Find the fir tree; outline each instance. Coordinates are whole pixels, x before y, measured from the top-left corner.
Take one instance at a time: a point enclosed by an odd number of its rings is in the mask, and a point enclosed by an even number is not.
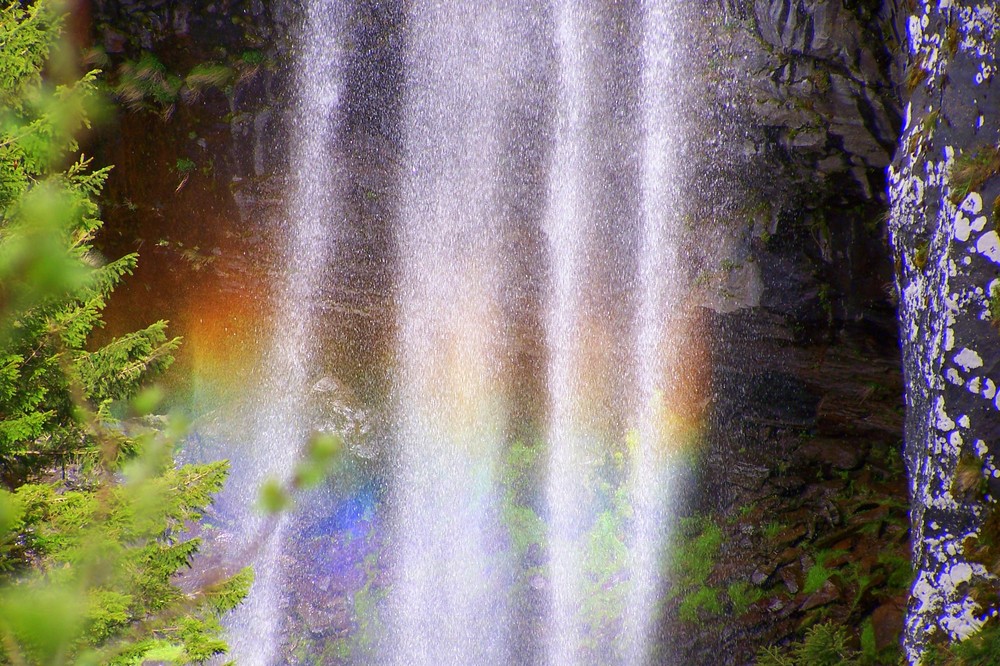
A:
[[[175,582],[177,573],[189,565],[200,543],[186,533],[224,483],[226,462],[176,467],[171,456],[181,433],[177,427],[144,425],[141,417],[155,408],[155,393],[141,390],[146,381],[169,367],[179,339],[167,337],[165,321],[123,336],[98,349],[87,349],[88,334],[101,323],[101,312],[115,285],[136,266],[135,254],[103,264],[90,245],[101,224],[96,199],[109,172],[78,156],[75,135],[86,125],[96,72],[75,78],[59,48],[60,15],[58,5],[44,0],[26,5],[19,2],[0,5],[0,582],[0,664],[138,664],[148,660],[172,663],[199,662],[225,651],[218,617],[242,601],[253,577],[249,571],[184,592]]]

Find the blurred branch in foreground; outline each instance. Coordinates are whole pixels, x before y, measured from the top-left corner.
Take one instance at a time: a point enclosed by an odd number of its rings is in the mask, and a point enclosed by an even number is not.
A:
[[[137,664],[150,660],[169,663],[199,662],[226,650],[219,618],[245,598],[253,578],[249,569],[186,593],[173,583],[174,574],[191,564],[200,542],[185,533],[221,488],[229,468],[226,462],[175,467],[172,456],[185,431],[176,418],[163,423],[146,417],[160,404],[159,392],[142,387],[171,364],[180,339],[168,337],[162,321],[89,351],[86,344],[115,285],[137,265],[134,254],[103,264],[90,245],[101,224],[96,199],[108,174],[77,155],[76,133],[86,127],[93,108],[95,71],[79,76],[65,46],[59,40],[62,20],[57,3],[41,1],[24,6],[17,1],[0,6],[0,585],[0,664]]]

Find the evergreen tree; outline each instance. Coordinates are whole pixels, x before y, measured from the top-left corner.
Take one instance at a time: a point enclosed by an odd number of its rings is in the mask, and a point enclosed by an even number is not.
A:
[[[247,571],[185,591],[176,584],[176,574],[190,564],[200,542],[186,533],[224,483],[226,462],[176,467],[171,456],[181,433],[178,427],[143,417],[156,407],[156,394],[142,385],[169,366],[179,340],[168,337],[162,321],[91,350],[85,345],[114,286],[136,266],[135,254],[103,264],[90,245],[101,224],[96,200],[109,169],[94,170],[78,153],[75,135],[86,125],[96,73],[75,77],[59,41],[61,17],[54,1],[0,4],[0,583],[0,664],[137,664],[150,660],[171,663],[199,662],[226,650],[218,617],[243,600],[253,576]]]

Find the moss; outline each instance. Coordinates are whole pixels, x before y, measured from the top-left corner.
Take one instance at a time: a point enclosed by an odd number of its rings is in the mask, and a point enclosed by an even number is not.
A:
[[[979,531],[976,535],[968,537],[963,543],[963,552],[968,560],[982,564],[993,575],[1000,574],[1000,503],[989,502],[983,516]]]
[[[987,305],[989,318],[993,327],[1000,328],[1000,282],[994,284],[990,289],[990,294]]]
[[[764,597],[764,591],[744,581],[738,581],[727,586],[726,592],[735,612],[741,615],[747,612],[752,605]]]
[[[501,509],[502,520],[506,528],[515,554],[519,557],[524,556],[533,545],[545,546],[545,524],[531,505],[533,488],[535,488],[542,445],[529,446],[519,441],[512,444],[507,451],[501,473],[504,492]]]
[[[960,41],[958,26],[953,22],[949,24],[946,30],[945,43],[945,49],[951,56],[957,52]]]
[[[122,64],[118,70],[117,83],[114,90],[119,99],[129,107],[135,109],[141,108],[145,101],[149,100],[160,106],[170,106],[175,102],[183,82],[175,75],[171,74],[155,55],[149,52],[143,52],[138,61],[129,61]]]
[[[194,66],[184,79],[184,86],[182,93],[185,100],[190,103],[198,99],[203,91],[210,88],[224,89],[234,78],[234,70],[227,66],[219,63],[203,63]]]
[[[835,557],[847,554],[842,550],[821,550],[815,554],[815,562],[806,574],[806,578],[803,587],[804,594],[811,594],[819,590],[827,580],[828,580],[834,575],[835,571],[826,567],[829,561]]]
[[[886,593],[890,595],[905,592],[911,587],[914,575],[910,558],[901,556],[889,550],[884,550],[878,554],[877,562],[889,571],[886,583]]]
[[[723,538],[722,528],[709,517],[697,516],[681,520],[680,533],[685,536],[694,538],[685,538],[683,542],[675,546],[671,563],[672,574],[676,585],[684,587],[696,587],[704,585],[714,566]]]
[[[929,137],[933,130],[937,127],[940,117],[940,110],[934,110],[925,116],[922,122],[922,129],[924,134]]]
[[[698,622],[704,613],[715,617],[722,613],[722,607],[717,589],[703,585],[683,598],[678,609],[678,615],[681,620],[687,622]]]
[[[907,92],[911,94],[929,77],[929,72],[920,64],[915,63],[908,68],[904,80],[904,84]]]
[[[912,261],[914,266],[919,270],[923,271],[927,265],[929,254],[929,243],[926,241],[922,241],[917,244]]]
[[[678,543],[675,543],[670,564],[672,586],[667,598],[681,597],[677,616],[687,622],[698,622],[706,614],[717,616],[722,613],[720,590],[706,584],[714,568],[724,537],[721,527],[710,516],[693,516],[681,520]],[[742,603],[750,593],[736,587],[737,597]]]
[[[1000,663],[1000,623],[993,621],[985,626],[981,631],[967,640],[946,646],[936,645],[931,647],[925,656],[924,665],[929,666],[994,666]]]
[[[255,66],[264,63],[265,57],[262,51],[256,50],[248,50],[241,53],[240,60],[245,65]]]
[[[952,202],[957,204],[971,192],[979,190],[989,179],[1000,172],[1000,149],[996,146],[986,146],[973,153],[961,155],[955,158],[948,175],[948,183],[951,190],[949,198]]]
[[[189,173],[195,169],[196,165],[194,161],[188,158],[182,157],[176,159],[175,167],[175,171],[180,174],[185,174]]]
[[[508,530],[515,554],[519,557],[524,556],[533,545],[544,546],[545,542],[545,526],[543,521],[531,507],[512,503],[504,503],[502,510],[503,521]]]
[[[808,595],[818,591],[829,578],[833,575],[833,571],[824,567],[822,564],[816,563],[808,570],[803,587],[803,592]]]
[[[869,660],[874,660],[877,650],[874,629],[874,625],[872,620],[869,616],[865,621],[862,628],[860,640],[862,654]]]
[[[983,471],[983,461],[977,456],[967,454],[960,457],[957,465],[953,482],[953,492],[956,496],[965,495],[973,491],[983,495],[986,491],[986,481]]]
[[[772,542],[785,530],[786,526],[782,523],[778,521],[772,521],[766,525],[763,530],[763,536],[768,542]]]

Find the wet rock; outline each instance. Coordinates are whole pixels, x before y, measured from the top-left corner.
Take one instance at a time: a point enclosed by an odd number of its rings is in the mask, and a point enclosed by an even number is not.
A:
[[[342,597],[330,598],[325,596],[320,599],[301,601],[295,608],[305,627],[313,637],[323,637],[346,632],[350,630],[351,614],[347,600]]]
[[[874,631],[876,651],[880,651],[888,647],[898,645],[903,628],[903,609],[901,605],[894,603],[881,605],[874,610],[871,617]]]
[[[103,46],[106,52],[110,54],[114,54],[123,53],[127,44],[127,38],[119,32],[111,28],[105,28],[103,32]]]
[[[867,456],[867,447],[856,441],[847,441],[839,439],[813,439],[804,443],[797,452],[797,456],[807,461],[822,464],[827,464],[839,470],[851,470],[859,468]]]
[[[783,567],[779,572],[779,576],[781,580],[790,594],[797,594],[801,588],[801,570],[796,567]]]
[[[775,538],[774,544],[779,547],[795,543],[803,537],[807,533],[807,529],[805,525],[795,525],[779,533]],[[786,550],[782,555],[790,555],[792,551]]]
[[[800,607],[801,611],[807,611],[822,606],[826,605],[838,600],[840,596],[840,592],[837,588],[831,581],[827,580],[823,584],[821,588],[807,597]]]
[[[761,587],[765,585],[775,570],[775,566],[758,566],[753,572],[750,577],[751,583],[756,586]]]

